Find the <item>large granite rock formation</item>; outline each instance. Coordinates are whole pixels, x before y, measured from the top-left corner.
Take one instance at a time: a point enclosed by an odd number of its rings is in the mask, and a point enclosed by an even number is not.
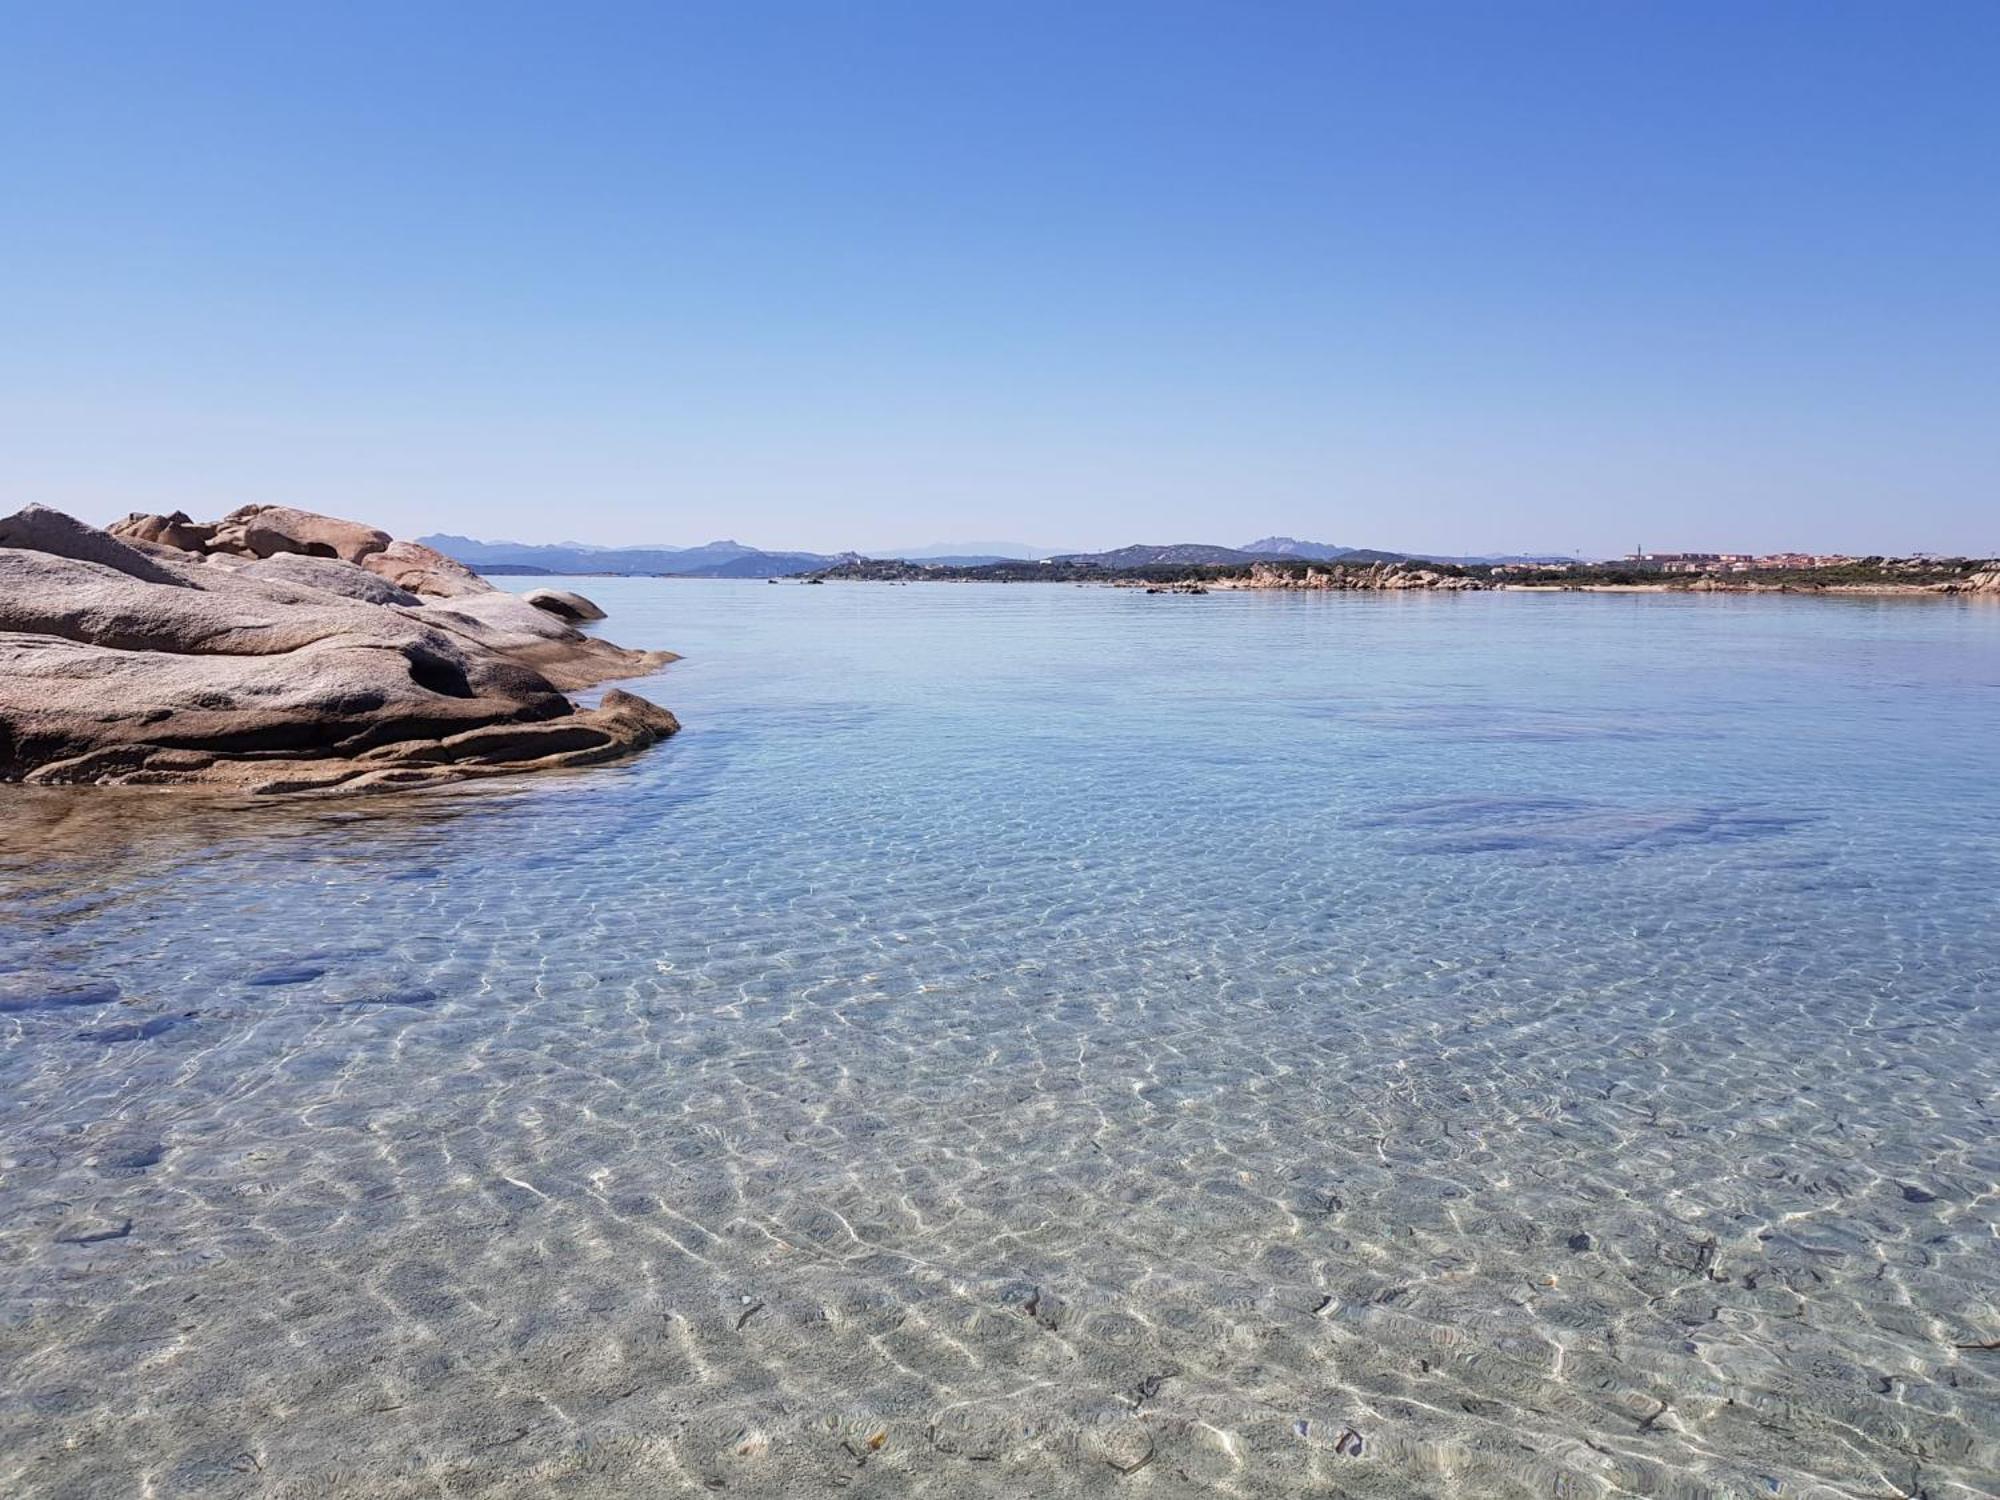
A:
[[[180,511],[165,516],[134,513],[108,527],[109,534],[124,541],[167,547],[226,562],[230,558],[261,559],[290,556],[339,560],[359,566],[413,593],[448,598],[492,589],[463,564],[419,543],[396,540],[377,528],[283,506],[251,505],[238,508],[216,523],[196,523]]]
[[[357,524],[277,507],[249,507],[210,527],[177,516],[129,518],[108,532],[35,505],[0,522],[0,780],[33,783],[192,784],[270,792],[381,789],[599,761],[634,752],[679,728],[670,712],[614,689],[593,709],[579,709],[564,694],[673,661],[672,652],[628,650],[582,634],[559,615],[497,590],[450,560]]]

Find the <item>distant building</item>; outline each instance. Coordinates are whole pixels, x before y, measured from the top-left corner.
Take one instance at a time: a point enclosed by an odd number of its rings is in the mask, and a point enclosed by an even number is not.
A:
[[[1855,561],[1852,557],[1841,555],[1786,553],[1758,555],[1737,553],[1679,552],[1673,553],[1636,551],[1621,560],[1627,569],[1677,574],[1718,573],[1745,573],[1758,571],[1807,569],[1840,566]]]
[[[1723,555],[1715,553],[1675,552],[1652,552],[1636,551],[1622,560],[1629,567],[1636,570],[1680,573],[1706,571],[1720,565]]]

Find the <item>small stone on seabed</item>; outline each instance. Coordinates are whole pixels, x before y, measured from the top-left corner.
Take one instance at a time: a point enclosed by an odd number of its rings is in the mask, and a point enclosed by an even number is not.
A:
[[[326,971],[323,966],[307,962],[295,962],[274,965],[252,973],[243,981],[248,985],[256,987],[277,987],[305,983],[323,976]]]
[[[74,1033],[75,1039],[106,1043],[111,1043],[152,1039],[184,1024],[199,1013],[191,1011],[176,1015],[155,1016],[142,1022],[117,1023]]]
[[[436,1003],[442,998],[435,990],[420,986],[404,986],[330,1000],[330,1004],[352,1006],[424,1006]]]
[[[120,1141],[106,1144],[88,1163],[99,1175],[121,1175],[143,1171],[157,1164],[163,1159],[164,1147],[156,1141]]]
[[[69,1222],[59,1229],[55,1237],[57,1244],[90,1245],[123,1238],[131,1232],[134,1222],[128,1218],[114,1220],[101,1217],[94,1217]]]

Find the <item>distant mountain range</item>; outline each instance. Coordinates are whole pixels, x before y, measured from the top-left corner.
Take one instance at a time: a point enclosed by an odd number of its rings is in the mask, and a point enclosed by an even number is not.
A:
[[[903,560],[934,562],[960,566],[974,566],[992,562],[1020,560],[1037,560],[1055,555],[1052,549],[1005,541],[967,541],[955,543],[936,543],[914,549],[892,550],[883,555]]]
[[[1104,552],[1063,554],[1056,561],[1087,564],[1110,569],[1189,565],[1224,565],[1283,559],[1329,560],[1350,559],[1360,562],[1398,560],[1409,554],[1375,551],[1285,537],[1266,537],[1240,548],[1198,543],[1155,545],[1135,545]]]
[[[1054,559],[1061,562],[1092,565],[1110,570],[1189,565],[1233,565],[1275,560],[1344,561],[1360,564],[1403,560],[1417,554],[1345,546],[1281,536],[1265,537],[1239,548],[1197,543],[1130,546],[1105,552],[1066,554]],[[1448,559],[1465,563],[1471,559]]]
[[[476,570],[496,574],[635,574],[698,578],[770,578],[817,570],[858,558],[857,553],[823,554],[799,551],[768,551],[728,539],[693,547],[601,547],[577,543],[529,544],[510,541],[489,542],[450,534],[434,534],[417,539]],[[997,542],[943,543],[884,556],[939,566],[976,567],[1000,562],[1049,559],[1110,570],[1177,565],[1238,564],[1275,559],[1340,560],[1361,563],[1417,558],[1465,565],[1573,560],[1550,555],[1455,557],[1351,547],[1271,535],[1239,548],[1204,543],[1139,544],[1102,552],[1050,553],[1022,545]]]
[[[1255,561],[1253,554],[1237,549],[1210,544],[1180,543],[1161,545],[1139,544],[1102,552],[1062,554],[1053,560],[1060,562],[1088,564],[1109,569],[1133,568],[1166,565],[1205,565]]]
[[[830,566],[856,554],[821,554],[795,551],[771,552],[728,539],[694,547],[598,547],[575,543],[527,544],[509,541],[488,542],[449,534],[433,534],[417,540],[479,571],[566,574],[648,574],[687,577],[728,578],[775,577]]]
[[[1247,544],[1241,551],[1259,557],[1294,557],[1312,560],[1327,560],[1343,557],[1360,549],[1282,536],[1270,536]]]
[[[919,562],[928,565],[963,567],[983,566],[995,563],[1037,561],[1051,554],[1044,552],[929,551],[888,551],[877,555],[905,561]]]

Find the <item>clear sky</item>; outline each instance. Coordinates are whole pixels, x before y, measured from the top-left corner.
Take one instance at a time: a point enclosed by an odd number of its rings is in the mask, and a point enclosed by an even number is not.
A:
[[[1062,548],[1265,535],[1454,552],[1650,548],[2000,549],[2000,4],[1822,0],[1311,3],[907,2],[126,4],[0,0],[0,503],[48,502],[100,521],[136,508],[212,513],[256,499],[352,514],[405,534],[874,549],[995,536]]]

